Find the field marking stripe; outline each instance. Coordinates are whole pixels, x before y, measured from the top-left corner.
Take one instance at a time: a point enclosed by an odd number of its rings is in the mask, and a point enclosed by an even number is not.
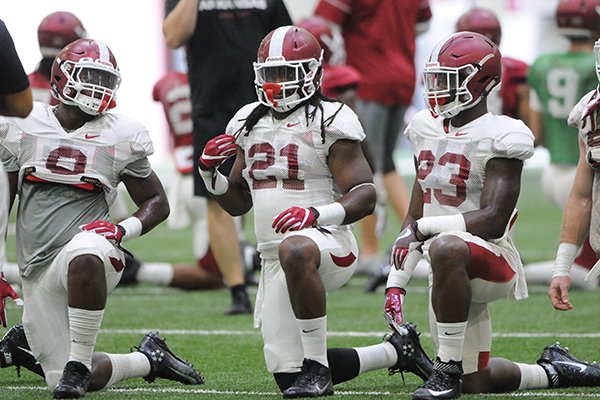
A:
[[[281,396],[281,392],[262,392],[244,391],[222,390],[211,389],[207,390],[201,389],[182,389],[165,387],[163,388],[151,388],[134,387],[130,388],[111,388],[106,390],[107,393],[161,393],[192,394],[236,395],[253,396]],[[560,394],[560,397],[586,398],[600,398],[600,393],[567,393],[541,390],[537,391],[503,393],[502,397],[514,397],[518,398],[537,397],[555,397]],[[372,395],[379,396],[387,396],[410,395],[413,393],[401,391],[397,392],[361,391],[354,391],[336,390],[335,395],[358,396]],[[25,391],[46,391],[49,389],[45,386],[5,386],[2,390]],[[500,394],[481,394],[477,396],[496,397]]]
[[[499,332],[492,335],[496,338],[600,338],[600,332],[590,333],[569,333],[539,332]],[[161,334],[170,335],[188,335],[209,336],[213,335],[234,336],[247,336],[260,335],[259,330],[205,330],[157,329]],[[387,332],[383,331],[328,331],[327,335],[333,337],[381,337]],[[156,328],[150,329],[102,329],[100,333],[107,334],[145,334],[152,330],[156,330]],[[430,333],[425,332],[420,335],[423,337],[431,337]]]

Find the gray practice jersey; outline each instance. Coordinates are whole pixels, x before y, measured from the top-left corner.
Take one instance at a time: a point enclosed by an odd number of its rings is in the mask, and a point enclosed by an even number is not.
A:
[[[152,143],[145,127],[137,121],[121,115],[110,113],[97,118],[72,132],[65,131],[55,117],[51,106],[35,102],[33,112],[26,118],[0,118],[0,157],[8,172],[19,172],[17,228],[16,232],[17,260],[22,276],[27,276],[37,269],[48,266],[59,251],[79,231],[79,226],[100,219],[107,219],[109,207],[115,199],[117,186],[124,174],[142,178],[149,176],[152,171],[147,156],[153,153]]]

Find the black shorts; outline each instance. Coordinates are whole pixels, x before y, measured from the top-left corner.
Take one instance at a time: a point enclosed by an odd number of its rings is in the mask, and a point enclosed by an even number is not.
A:
[[[194,159],[197,163],[202,153],[207,142],[213,138],[224,133],[228,123],[234,114],[223,112],[222,113],[208,114],[193,117],[193,137]],[[193,168],[194,184],[194,195],[207,198],[211,197],[205,186],[204,182],[200,176],[197,168]],[[224,175],[228,176],[232,168],[235,157],[232,157],[219,167],[219,171]]]

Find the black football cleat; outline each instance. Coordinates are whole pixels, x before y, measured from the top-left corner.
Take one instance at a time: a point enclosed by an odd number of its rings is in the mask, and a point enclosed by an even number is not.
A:
[[[420,344],[419,333],[417,333],[415,325],[408,322],[399,326],[401,333],[395,332],[387,335],[383,338],[393,345],[397,352],[398,356],[398,360],[396,364],[388,369],[390,375],[400,372],[410,372],[415,374],[425,381],[429,378],[433,371],[433,363]]]
[[[333,395],[334,391],[330,369],[316,361],[309,359],[304,359],[300,374],[293,384],[283,392],[283,398],[319,397]]]
[[[238,290],[232,293],[232,305],[225,313],[225,315],[232,315],[251,314],[253,311],[252,306],[245,288],[242,290]]]
[[[15,366],[17,370],[17,375],[20,376],[20,368],[23,367],[43,377],[45,376],[41,366],[37,361],[34,356],[27,341],[22,323],[19,323],[10,328],[5,334],[0,342],[0,367],[3,368]]]
[[[53,392],[53,399],[71,399],[84,397],[88,389],[91,379],[91,374],[89,369],[82,363],[78,361],[68,361],[64,368],[63,374]]]
[[[164,339],[159,337],[157,331],[151,331],[143,338],[138,347],[133,348],[147,356],[150,362],[151,368],[150,373],[143,378],[149,382],[153,382],[157,377],[175,381],[188,385],[204,384],[204,380],[201,374],[195,370],[191,364],[177,356],[170,350],[166,344]]]
[[[416,400],[454,399],[460,397],[462,389],[462,362],[448,361],[450,362],[441,362],[437,357],[433,368],[433,372],[427,381],[416,390],[413,394],[412,399]]]
[[[568,347],[563,348],[557,343],[545,348],[537,362],[545,371],[548,376],[550,384],[552,388],[600,386],[600,367],[597,363],[579,360],[569,353]]]

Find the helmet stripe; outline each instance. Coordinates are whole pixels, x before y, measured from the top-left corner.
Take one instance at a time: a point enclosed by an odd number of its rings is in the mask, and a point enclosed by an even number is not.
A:
[[[99,49],[99,59],[106,62],[110,62],[110,53],[108,47],[103,43],[99,41],[96,41],[97,44]]]
[[[275,57],[282,56],[283,46],[284,40],[287,33],[289,29],[293,28],[289,26],[283,26],[285,27],[280,27],[275,30],[272,35],[269,47],[269,57]]]

